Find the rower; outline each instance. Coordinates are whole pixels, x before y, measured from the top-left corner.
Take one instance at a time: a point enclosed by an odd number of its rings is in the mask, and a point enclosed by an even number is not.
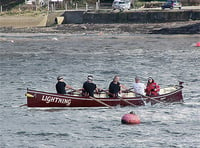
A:
[[[96,92],[98,92],[98,88],[97,88],[96,84],[93,83],[93,76],[92,75],[88,75],[86,83],[85,81],[83,85],[82,95],[88,97],[94,97],[94,92],[96,89]]]
[[[141,95],[145,95],[145,88],[146,88],[144,84],[140,82],[140,79],[137,75],[135,78],[135,83],[133,83],[133,87],[134,91],[136,94],[136,96],[140,97]]]
[[[120,84],[119,79],[120,81],[120,77],[118,76],[116,76],[112,79],[114,80],[110,83],[109,88],[109,92],[108,93],[109,97],[113,98],[117,98],[120,93],[121,95],[121,88],[126,89],[127,89],[124,85]]]
[[[66,89],[74,89],[69,85],[68,85],[64,82],[64,78],[62,76],[58,76],[57,79],[58,81],[56,85],[56,90],[58,94],[66,94]]]

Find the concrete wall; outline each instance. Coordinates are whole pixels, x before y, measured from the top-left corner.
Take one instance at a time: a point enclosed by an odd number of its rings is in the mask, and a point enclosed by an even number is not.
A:
[[[113,23],[161,23],[177,21],[199,20],[200,20],[200,10],[187,10],[189,11],[183,10],[185,11],[181,10],[179,11],[144,11],[116,13],[102,13],[88,12],[78,11],[70,12],[66,11],[64,14],[64,23],[66,24],[70,23],[75,24],[88,23],[100,23],[104,24]]]
[[[55,24],[55,21],[56,17],[63,16],[64,15],[64,11],[60,11],[62,12],[51,12],[48,14],[48,18],[46,24],[46,26],[51,26]],[[63,22],[64,24],[64,21]]]
[[[199,20],[200,20],[200,10],[195,10],[191,11],[191,10],[186,11],[180,10],[182,11],[145,11],[137,12],[139,11],[134,12],[112,13],[100,13],[88,12],[80,11],[52,12],[47,15],[46,14],[42,14],[37,16],[0,16],[0,27],[20,27],[18,28],[26,27],[47,26],[51,26],[55,24],[55,19],[60,16],[64,16],[64,21],[59,23],[68,24],[73,24],[92,23],[109,24],[114,23],[161,23],[177,21]]]
[[[63,14],[64,16],[64,22],[62,23],[67,24],[80,24],[84,22],[83,20],[84,16],[83,18],[84,12],[85,11],[67,11]]]

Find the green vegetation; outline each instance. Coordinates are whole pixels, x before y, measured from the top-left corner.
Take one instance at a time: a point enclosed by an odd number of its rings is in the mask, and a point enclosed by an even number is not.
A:
[[[145,2],[139,0],[135,0],[134,3],[133,9],[134,8],[139,8],[145,5]]]
[[[0,16],[5,16],[3,15],[10,16],[35,16],[43,14],[46,14],[46,11],[32,11],[26,10],[28,11],[7,11],[0,13]]]

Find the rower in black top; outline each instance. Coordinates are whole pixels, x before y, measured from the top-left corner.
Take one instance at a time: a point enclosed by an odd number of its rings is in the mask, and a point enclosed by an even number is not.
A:
[[[109,91],[108,95],[111,97],[116,98],[114,97],[118,97],[118,94],[121,93],[121,87],[125,89],[127,88],[125,86],[120,84],[119,81],[120,77],[119,79],[119,76],[115,76],[113,80],[110,84],[109,87]]]
[[[82,92],[83,96],[86,96],[89,97],[87,96],[94,97],[94,93],[95,89],[98,93],[98,90],[96,84],[93,83],[93,76],[92,75],[88,75],[87,79],[88,79],[85,83],[84,81],[83,87],[83,91]]]
[[[64,81],[63,77],[62,76],[58,76],[57,79],[58,81],[56,85],[56,90],[58,94],[66,94],[66,89],[74,89],[69,85],[67,85]]]

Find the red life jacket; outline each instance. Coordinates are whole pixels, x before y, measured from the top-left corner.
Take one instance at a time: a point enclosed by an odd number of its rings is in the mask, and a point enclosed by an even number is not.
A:
[[[160,86],[158,85],[154,82],[152,83],[148,83],[146,88],[145,91],[147,96],[158,96],[159,94],[158,93],[160,90]]]

